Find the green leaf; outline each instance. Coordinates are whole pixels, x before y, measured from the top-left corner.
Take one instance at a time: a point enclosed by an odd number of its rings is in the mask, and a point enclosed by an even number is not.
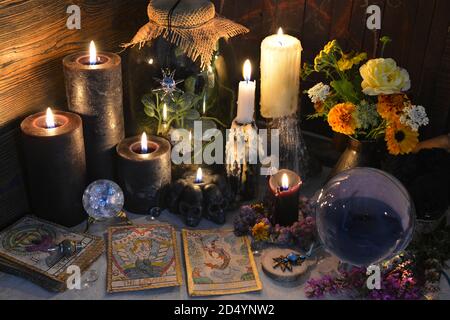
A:
[[[156,116],[155,110],[154,109],[149,107],[145,107],[144,110],[145,114],[149,117],[152,118]]]
[[[156,108],[155,103],[153,99],[153,95],[151,94],[146,94],[142,97],[141,101],[145,107],[152,108]]]
[[[190,120],[197,120],[201,117],[200,113],[196,110],[192,109],[185,111],[185,115],[184,118]]]
[[[330,84],[331,86],[341,98],[345,101],[351,102],[357,105],[359,101],[358,96],[353,85],[350,81],[346,80],[338,80],[336,81],[332,81]]]

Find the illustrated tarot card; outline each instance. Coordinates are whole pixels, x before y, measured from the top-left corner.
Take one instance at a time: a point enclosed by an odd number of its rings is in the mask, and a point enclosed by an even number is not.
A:
[[[137,291],[165,287],[181,286],[182,282],[181,267],[176,242],[176,234],[174,228],[168,225],[149,225],[145,226],[136,226],[114,227],[109,228],[108,239],[108,263],[107,290],[111,293],[118,292]]]
[[[104,243],[102,239],[88,234],[75,233],[64,227],[30,216],[26,216],[8,228],[0,232],[0,264],[11,273],[24,276],[49,289],[61,291],[65,290],[65,282],[68,277],[67,270],[68,266],[77,266],[83,271],[89,267],[104,251]],[[60,256],[60,258],[49,252],[64,240],[71,240],[82,244],[83,248],[79,249],[77,253],[69,257]]]
[[[250,247],[249,240],[245,237],[236,237],[232,230],[207,230],[201,231],[187,230],[183,230],[183,240],[188,282],[188,291],[191,296],[203,296],[233,294],[262,290],[262,286]]]

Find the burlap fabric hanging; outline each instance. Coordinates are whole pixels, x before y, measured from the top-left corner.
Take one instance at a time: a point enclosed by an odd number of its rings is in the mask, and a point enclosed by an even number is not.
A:
[[[135,36],[130,43],[124,45],[124,47],[128,47],[137,45],[141,48],[146,42],[155,39],[160,36],[182,49],[185,54],[195,62],[198,58],[202,69],[211,65],[214,52],[216,48],[217,41],[221,38],[229,38],[250,31],[243,26],[234,22],[216,15],[214,4],[207,0],[182,0],[176,7],[171,15],[168,14],[178,0],[151,0],[148,6],[149,23],[142,27]],[[169,28],[169,18],[171,23]]]

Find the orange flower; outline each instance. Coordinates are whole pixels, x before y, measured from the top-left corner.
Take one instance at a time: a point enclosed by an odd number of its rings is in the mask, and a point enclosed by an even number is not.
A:
[[[407,126],[402,125],[399,121],[392,121],[386,129],[385,139],[387,143],[387,147],[390,154],[394,155],[407,154],[411,153],[415,148],[419,142],[418,136],[419,136],[418,132],[414,132],[412,129]]]
[[[356,106],[351,103],[343,103],[335,106],[331,109],[328,115],[328,122],[331,127],[333,131],[347,135],[353,135],[357,126],[357,122],[353,114],[356,110]]]
[[[392,120],[397,121],[400,117],[404,109],[406,104],[410,103],[408,97],[404,94],[395,94],[391,95],[378,95],[378,101],[377,110],[381,117],[386,120]]]

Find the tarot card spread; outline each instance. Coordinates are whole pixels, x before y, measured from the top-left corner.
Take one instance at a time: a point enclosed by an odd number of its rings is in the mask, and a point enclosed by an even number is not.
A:
[[[263,290],[250,247],[248,239],[244,237],[240,238],[236,237],[232,230],[207,230],[203,231],[183,230],[183,236],[184,250],[187,272],[189,294],[193,296],[202,296],[232,294]]]
[[[137,226],[113,227],[109,229],[108,256],[108,292],[138,291],[142,290],[166,287],[180,286],[182,283],[182,278],[176,244],[176,234],[174,228],[168,225],[150,225],[146,226]]]
[[[102,254],[104,249],[102,240],[96,237],[84,234],[80,234],[72,232],[68,229],[30,216],[26,216],[10,227],[0,233],[0,262],[15,270],[19,271],[25,274],[36,274],[30,278],[35,278],[44,279],[39,283],[43,285],[49,282],[46,282],[44,278],[37,276],[40,274],[49,279],[55,280],[61,283],[61,287],[51,289],[63,290],[65,285],[65,279],[69,276],[66,272],[68,267],[74,265],[79,266],[81,270],[86,269],[98,256]],[[50,250],[65,240],[70,240],[78,243],[82,246],[76,253],[70,256],[62,256],[56,257],[50,253]]]

